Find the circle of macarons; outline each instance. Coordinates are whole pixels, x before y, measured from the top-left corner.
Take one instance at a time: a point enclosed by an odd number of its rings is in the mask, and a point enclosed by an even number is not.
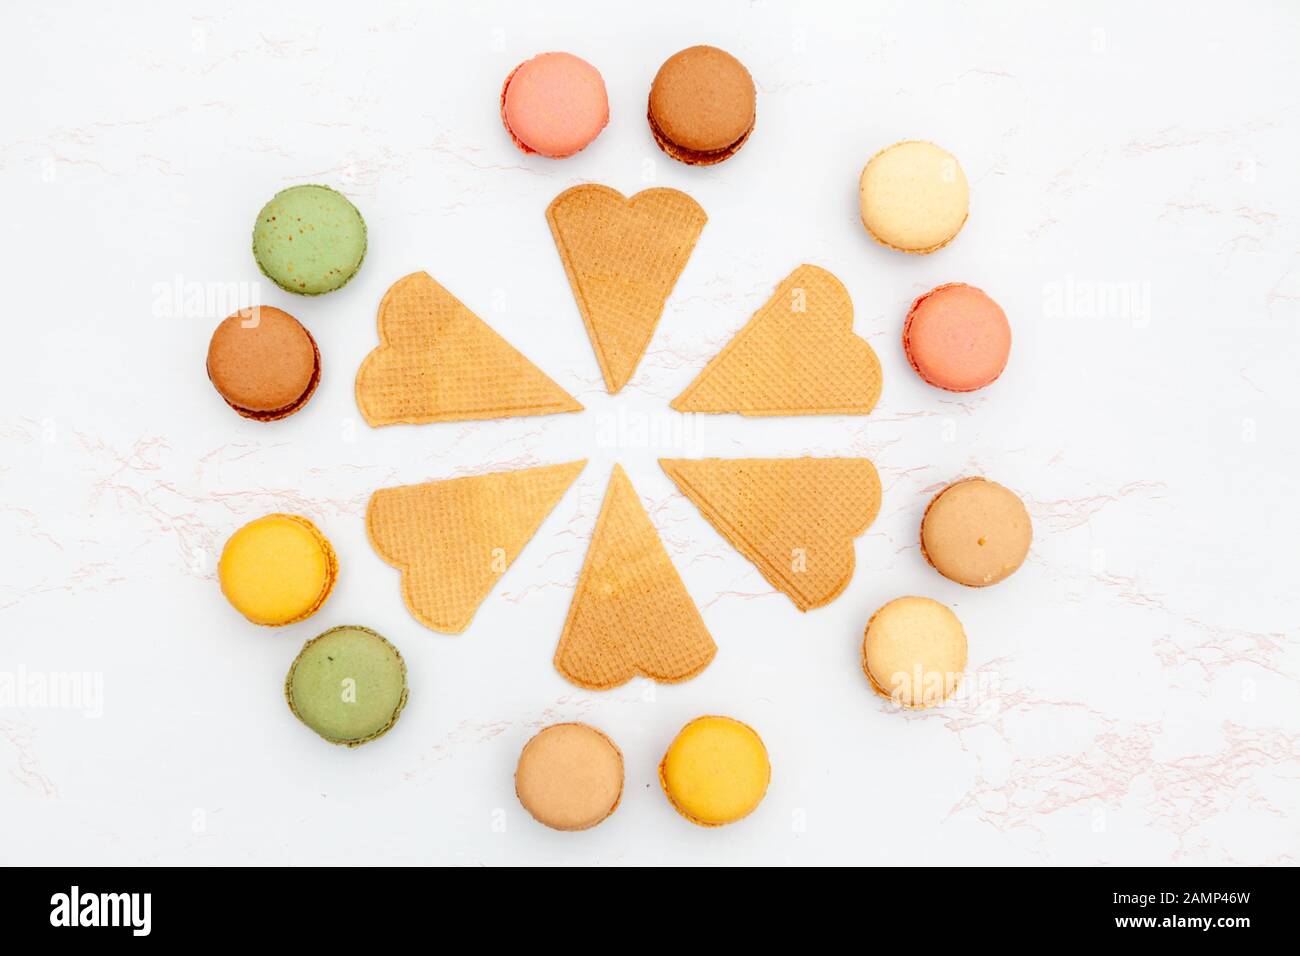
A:
[[[920,377],[929,384],[953,392],[971,392],[989,385],[1001,375],[1008,361],[1011,345],[1011,328],[1002,308],[982,290],[962,283],[951,283],[937,287],[914,300],[904,323],[902,341],[908,361]]]
[[[929,598],[909,596],[895,599],[882,606],[870,619],[865,630],[862,651],[862,668],[872,687],[880,694],[907,708],[922,708],[940,704],[955,692],[967,663],[967,639],[960,621],[949,608]]]
[[[239,311],[223,320],[214,331],[208,349],[206,364],[209,379],[226,403],[243,417],[260,421],[279,420],[293,414],[303,407],[315,391],[320,379],[320,353],[314,339],[303,325],[285,311],[269,306],[259,306]]]
[[[860,180],[860,208],[863,225],[877,243],[906,253],[929,254],[948,244],[963,227],[969,213],[969,188],[964,172],[954,156],[930,142],[903,141],[886,148],[871,158],[863,169]]]
[[[752,76],[742,63],[729,53],[713,46],[699,45],[679,51],[663,63],[653,80],[648,101],[648,122],[656,143],[669,156],[688,165],[712,165],[730,158],[746,143],[756,123],[756,92]]]
[[[768,753],[759,735],[748,725],[726,716],[702,716],[688,723],[672,742],[660,764],[659,777],[662,789],[677,812],[696,825],[712,827],[733,823],[750,814],[762,801],[770,781],[771,769]]]
[[[1017,494],[997,483],[976,477],[963,479],[947,486],[932,499],[923,516],[920,534],[922,555],[941,575],[957,583],[972,587],[988,586],[1004,580],[1023,564],[1032,542],[1032,528],[1027,510]]]
[[[253,623],[269,626],[282,626],[304,620],[319,610],[331,592],[337,576],[337,561],[331,544],[311,521],[302,516],[276,513],[254,520],[237,530],[224,546],[218,565],[218,576],[223,594],[236,609]]]
[[[259,212],[253,232],[253,254],[261,272],[283,290],[302,295],[320,295],[339,289],[350,281],[360,268],[367,250],[367,227],[358,209],[339,192],[322,185],[298,185],[278,192]]]
[[[328,742],[355,747],[382,736],[395,724],[408,698],[405,663],[399,651],[376,631],[360,626],[339,626],[326,631],[306,643],[292,664],[285,680],[285,696],[290,709],[299,720]]]
[[[556,723],[543,729],[528,741],[520,754],[515,775],[516,794],[522,805],[538,822],[557,830],[576,831],[594,827],[612,814],[620,803],[624,782],[624,766],[621,751],[604,733],[585,723]]]
[[[523,153],[535,153],[551,158],[566,158],[584,149],[594,141],[609,121],[609,107],[605,84],[599,71],[588,62],[572,54],[561,52],[550,52],[538,55],[516,67],[504,82],[500,99],[502,121],[513,142]]]

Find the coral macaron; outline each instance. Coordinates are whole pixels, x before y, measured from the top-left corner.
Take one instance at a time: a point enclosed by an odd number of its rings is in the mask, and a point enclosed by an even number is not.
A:
[[[551,158],[565,158],[582,150],[592,143],[609,121],[608,97],[603,79],[596,68],[581,58],[565,52],[549,52],[538,55],[516,67],[507,78],[501,91],[500,104],[502,120],[514,143],[525,153],[535,153]]]
[[[940,285],[915,300],[905,321],[902,339],[908,361],[924,381],[939,388],[956,392],[974,391],[989,385],[1000,376],[1007,363],[1011,346],[1011,329],[1004,310],[981,289],[959,283]]]

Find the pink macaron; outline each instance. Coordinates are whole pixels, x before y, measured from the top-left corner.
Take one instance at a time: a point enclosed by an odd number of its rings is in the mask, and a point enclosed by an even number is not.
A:
[[[909,362],[924,381],[948,391],[967,392],[983,388],[998,378],[1007,364],[1011,345],[1011,329],[1003,309],[980,289],[959,282],[938,286],[915,300],[907,316],[903,331],[903,346]]]
[[[535,153],[552,158],[568,157],[587,147],[608,123],[609,111],[606,89],[600,72],[586,61],[569,53],[548,51],[520,64],[507,78],[501,91],[501,113],[503,122],[513,141],[524,153]]]

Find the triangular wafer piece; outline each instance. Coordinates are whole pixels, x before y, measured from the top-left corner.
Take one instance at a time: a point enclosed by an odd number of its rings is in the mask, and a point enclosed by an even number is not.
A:
[[[367,511],[367,531],[373,547],[386,562],[401,570],[402,595],[411,614],[426,627],[450,634],[464,631],[487,594],[535,533],[587,462],[577,462],[381,489],[372,494]]]
[[[788,275],[773,295],[670,406],[682,412],[735,413],[750,416],[821,415],[825,414],[866,415],[875,405],[881,392],[881,368],[872,347],[853,332],[853,305],[845,287],[831,272],[805,263]]]
[[[608,689],[622,684],[639,674],[665,684],[687,680],[703,670],[714,657],[717,648],[622,467],[615,465],[554,659],[555,666],[570,682],[589,689]]]
[[[377,314],[380,345],[365,357],[356,377],[356,398],[359,409],[370,426],[513,417],[580,411],[584,407],[425,272],[417,272],[396,281],[383,297]]]
[[[868,528],[880,510],[881,486],[875,466],[866,458],[797,458],[789,459],[661,459],[659,464],[685,495],[690,498],[709,522],[760,570],[769,583],[786,594],[802,612],[830,603],[843,591],[852,577],[855,561],[853,540]]]
[[[546,216],[599,364],[609,394],[617,393],[630,379],[649,344],[668,297],[688,259],[708,216],[689,195],[666,187],[645,190],[628,199],[615,190],[595,183],[567,189],[550,203]]]

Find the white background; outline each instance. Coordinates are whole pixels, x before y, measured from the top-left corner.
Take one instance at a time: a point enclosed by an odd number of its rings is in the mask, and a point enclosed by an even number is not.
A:
[[[1297,183],[1300,18],[1293,3],[1013,5],[707,3],[430,4],[386,3],[50,5],[11,3],[0,46],[6,105],[0,152],[6,291],[0,410],[0,672],[43,679],[75,671],[103,681],[102,717],[10,700],[0,710],[0,861],[8,863],[1295,863],[1300,760],[1296,575],[1300,188]],[[657,456],[869,455],[883,475],[884,508],[857,546],[857,576],[834,605],[803,616],[712,530],[656,466]],[[460,637],[427,632],[404,611],[396,574],[370,550],[362,516],[376,487],[586,457],[591,463]],[[550,662],[612,463],[625,465],[720,647],[714,664],[687,685],[580,692]],[[370,430],[352,399],[356,367],[376,342],[375,306],[394,279],[425,268],[588,407],[583,415]],[[666,406],[799,262],[823,265],[843,279],[884,369],[884,397],[870,418],[685,421]],[[556,193],[588,180],[630,193],[653,184],[687,190],[711,217],[630,387],[607,397],[543,215]],[[280,691],[286,670],[306,638],[343,622],[384,632],[408,660],[411,702],[390,735],[357,751],[328,746],[290,716]],[[236,417],[205,380],[204,350],[231,288],[297,314],[321,344],[323,385],[300,415],[268,426]],[[332,538],[342,566],[336,593],[312,620],[279,630],[250,626],[220,596],[214,561],[234,528],[272,510],[307,514]],[[757,130],[740,154],[712,170],[679,166],[656,150],[644,118],[649,81],[665,57],[693,43],[719,44],[746,62],[758,84]],[[902,138],[932,139],[957,154],[972,184],[971,217],[957,241],[933,256],[908,258],[873,245],[858,222],[856,178],[873,151]],[[293,298],[260,279],[248,247],[256,211],[276,190],[304,181],[330,184],[350,195],[369,223],[370,255],[349,287],[321,299]],[[970,635],[969,700],[943,710],[900,715],[870,691],[857,661],[864,622],[887,599],[915,592],[953,606]],[[949,479],[982,473],[1022,493],[1034,519],[1034,550],[1019,574],[990,590],[963,590],[926,567],[915,542],[924,504]],[[655,766],[680,725],[703,712],[735,715],[762,733],[775,766],[766,802],[743,824],[707,831],[678,818],[658,789]],[[593,832],[563,835],[536,825],[515,801],[511,776],[520,747],[540,726],[567,718],[595,723],[623,748],[628,772],[622,808]],[[1004,305],[1015,331],[1010,367],[993,387],[963,398],[924,386],[906,365],[898,339],[912,297],[948,280],[976,283]],[[510,144],[496,113],[500,82],[521,59],[557,48],[589,58],[605,75],[613,119],[593,146],[569,161],[525,157]]]

